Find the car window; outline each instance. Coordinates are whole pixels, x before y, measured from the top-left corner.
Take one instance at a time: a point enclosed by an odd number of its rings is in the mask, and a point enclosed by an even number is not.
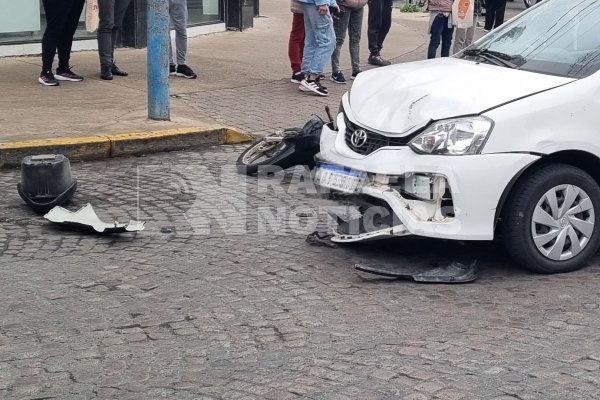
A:
[[[568,77],[581,78],[592,74],[600,69],[600,0],[546,0],[534,8],[523,13],[516,19],[498,28],[471,46],[470,49],[478,49],[501,53],[512,56],[519,69]],[[470,59],[478,58],[475,51],[468,54],[460,53],[458,57]]]

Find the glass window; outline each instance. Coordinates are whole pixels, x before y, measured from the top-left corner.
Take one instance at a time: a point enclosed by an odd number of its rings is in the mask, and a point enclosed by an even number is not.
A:
[[[46,26],[46,22],[44,10],[40,0],[0,0],[0,32],[0,44],[36,42],[41,41]],[[79,26],[74,38],[91,38],[96,35],[88,33],[85,28],[85,11],[81,15]]]
[[[221,21],[220,2],[219,0],[187,0],[188,8],[188,25],[199,25]]]
[[[554,0],[541,3],[537,7],[523,13],[521,17],[498,28],[470,47],[471,51],[466,51],[460,56],[466,58],[477,57],[477,49],[503,56],[505,60],[513,61],[520,69],[549,74],[577,78],[581,78],[597,72],[600,68],[600,0]]]

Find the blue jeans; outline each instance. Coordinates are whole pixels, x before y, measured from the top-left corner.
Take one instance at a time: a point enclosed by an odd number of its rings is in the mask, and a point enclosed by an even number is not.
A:
[[[364,7],[356,9],[352,8],[344,8],[342,13],[339,19],[335,20],[333,24],[336,37],[336,47],[332,55],[332,72],[335,73],[340,71],[340,62],[339,60],[341,49],[345,40],[347,30],[349,39],[349,48],[352,67],[352,72],[356,73],[360,71],[359,55],[363,14]]]
[[[445,17],[443,13],[437,13],[431,25],[430,32],[431,36],[428,50],[427,59],[436,58],[436,53],[441,41],[442,45],[441,54],[442,57],[447,57],[449,56],[453,33],[454,28],[452,26],[448,27],[449,21],[449,17]]]
[[[304,12],[305,40],[304,51],[302,63],[302,71],[306,74],[322,74],[326,64],[330,59],[336,44],[332,19],[329,14],[321,15],[318,13],[318,9],[314,4],[302,3]]]

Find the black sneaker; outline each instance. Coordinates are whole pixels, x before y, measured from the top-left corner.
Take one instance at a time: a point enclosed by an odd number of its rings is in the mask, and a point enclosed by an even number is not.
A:
[[[368,59],[368,63],[372,65],[379,66],[387,66],[391,64],[390,60],[385,60],[381,55],[377,54],[375,55],[370,55]]]
[[[40,75],[38,79],[38,82],[46,86],[59,86],[60,84],[58,80],[55,77],[51,70],[44,70]]]
[[[78,75],[71,71],[70,67],[67,67],[69,68],[63,69],[57,68],[55,76],[56,79],[60,81],[67,81],[78,82],[84,80],[84,77]]]
[[[360,70],[358,71],[356,71],[352,72],[351,79],[354,80],[357,76],[357,75],[363,71]]]
[[[333,81],[334,83],[341,84],[346,84],[347,82],[344,75],[342,71],[338,71],[338,72],[333,73],[329,80]]]
[[[306,79],[301,82],[300,86],[300,90],[304,91],[308,91],[312,92],[317,95],[322,96],[327,96],[328,94],[327,89],[321,85],[320,84],[317,80],[312,80]]]
[[[169,67],[169,75],[176,75],[176,65],[174,64],[170,64]]]
[[[110,67],[101,67],[101,71],[100,75],[101,79],[106,80],[113,80],[113,75]]]
[[[176,71],[176,75],[179,76],[189,79],[193,79],[197,78],[197,76],[191,68],[184,64],[185,65],[177,65]]]
[[[125,71],[121,69],[115,64],[113,63],[111,67],[111,72],[113,76],[121,76],[123,77],[128,76],[128,72]]]
[[[290,81],[293,83],[299,84],[305,79],[305,75],[301,71],[299,72],[293,73],[293,74]]]

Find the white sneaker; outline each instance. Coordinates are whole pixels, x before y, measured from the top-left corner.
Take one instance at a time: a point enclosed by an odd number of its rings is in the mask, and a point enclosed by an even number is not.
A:
[[[327,96],[328,94],[327,89],[326,89],[322,86],[320,84],[317,80],[312,80],[304,79],[301,83],[300,88],[305,88],[300,90],[304,91],[308,91],[312,92],[317,95],[322,96]]]

